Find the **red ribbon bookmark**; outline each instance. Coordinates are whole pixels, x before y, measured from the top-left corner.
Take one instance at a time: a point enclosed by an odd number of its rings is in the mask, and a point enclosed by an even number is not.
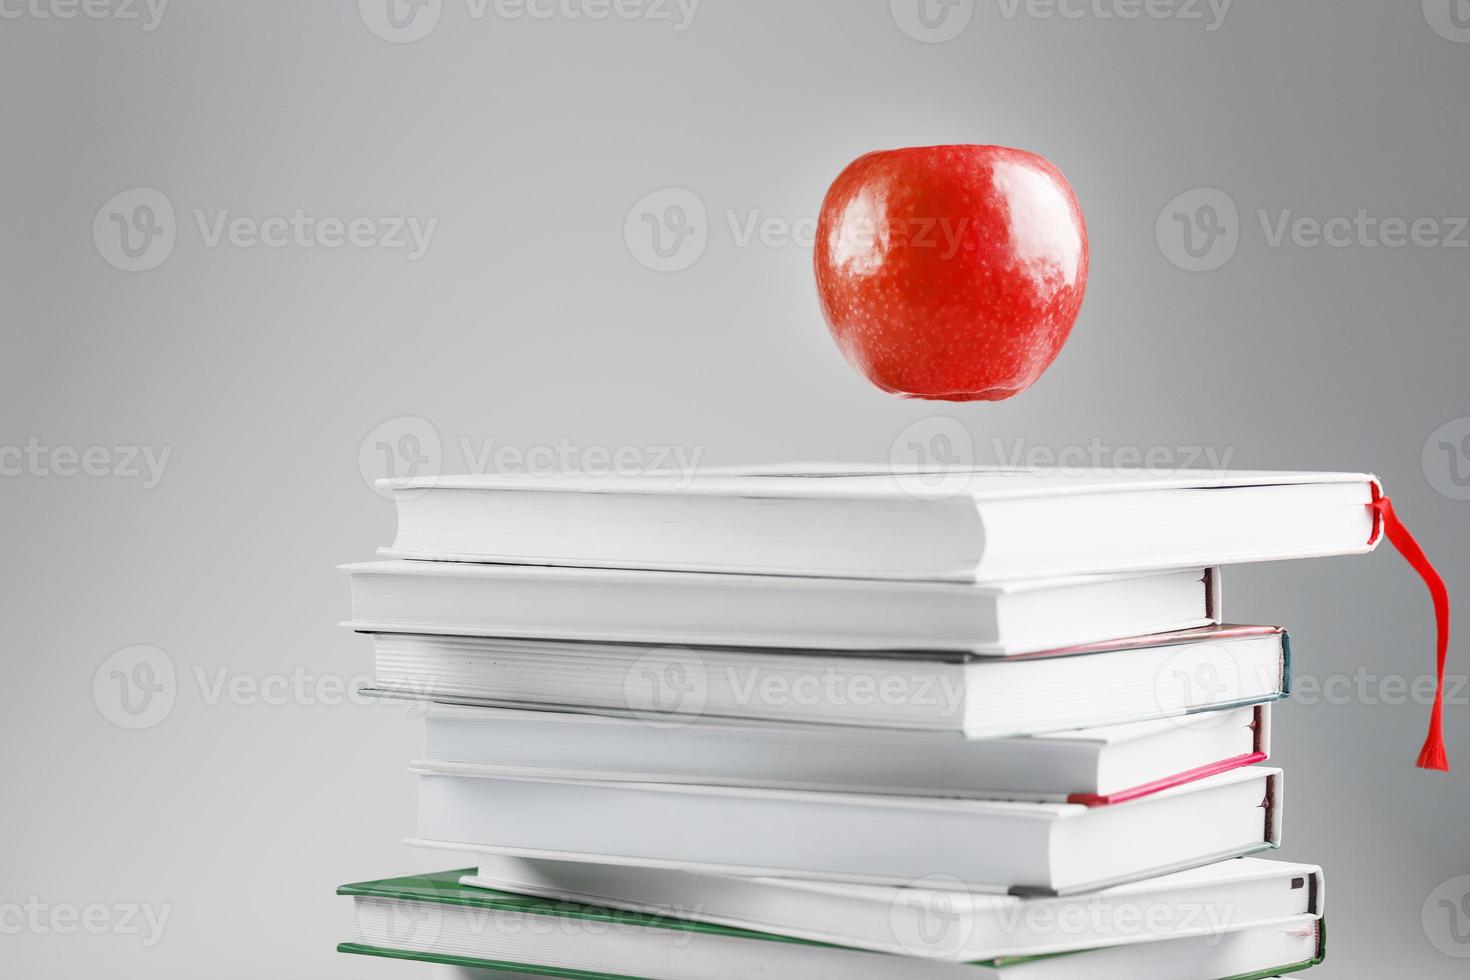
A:
[[[1377,539],[1381,519],[1383,532],[1391,543],[1423,580],[1431,595],[1435,613],[1437,636],[1437,680],[1428,735],[1416,763],[1419,768],[1443,771],[1449,771],[1442,727],[1443,693],[1450,625],[1449,595],[1445,583],[1413,536],[1398,518],[1388,497],[1380,495],[1375,486],[1375,498],[1368,506],[1373,510],[1375,518],[1372,539]]]

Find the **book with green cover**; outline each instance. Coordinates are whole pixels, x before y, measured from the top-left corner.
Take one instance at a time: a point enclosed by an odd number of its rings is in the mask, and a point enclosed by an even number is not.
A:
[[[1093,980],[1167,980],[1181,976],[1235,980],[1249,980],[1302,970],[1322,961],[1326,935],[1319,918],[1300,915],[1223,935],[1199,936],[1075,952],[964,963],[867,951],[654,914],[612,909],[471,887],[459,883],[473,868],[343,885],[337,893],[354,898],[358,936],[338,947],[341,952],[431,962],[501,973],[603,980],[666,980],[800,976],[817,980],[885,980],[901,969],[904,975],[925,980],[1053,980],[1086,975]]]

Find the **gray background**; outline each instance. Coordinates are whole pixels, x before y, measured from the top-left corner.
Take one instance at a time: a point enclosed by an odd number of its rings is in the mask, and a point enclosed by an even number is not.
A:
[[[60,474],[33,465],[3,479],[6,686],[0,903],[169,905],[167,930],[151,949],[129,934],[0,934],[0,966],[15,976],[424,976],[424,967],[337,957],[352,920],[337,883],[455,863],[408,849],[418,722],[400,709],[312,696],[209,698],[217,677],[351,679],[370,669],[368,643],[337,628],[348,599],[336,562],[367,557],[393,533],[392,507],[364,484],[361,444],[432,425],[446,472],[468,468],[459,440],[513,446],[683,447],[709,464],[800,459],[884,461],[904,428],[942,414],[961,420],[982,463],[1022,447],[1211,448],[1237,466],[1376,470],[1453,585],[1470,578],[1465,468],[1468,248],[1270,245],[1256,213],[1450,219],[1468,214],[1470,46],[1411,2],[1236,2],[1215,31],[1204,19],[1040,16],[979,0],[963,33],[942,44],[914,39],[885,3],[704,0],[685,31],[666,20],[473,17],[463,0],[446,0],[435,30],[412,44],[377,37],[353,3],[175,3],[152,32],[133,20],[0,19],[0,172],[4,176],[0,445],[171,449],[163,480]],[[1007,403],[948,406],[892,400],[843,364],[817,313],[806,246],[740,245],[726,213],[809,220],[837,170],[866,149],[938,142],[995,142],[1042,152],[1070,177],[1086,212],[1092,246],[1091,286],[1071,343],[1034,389]],[[1407,568],[1386,550],[1369,557],[1232,570],[1226,577],[1230,618],[1289,625],[1303,676],[1352,680],[1349,696],[1309,698],[1278,710],[1276,757],[1289,773],[1286,857],[1326,866],[1332,936],[1324,977],[1463,977],[1466,953],[1430,892],[1470,868],[1470,732],[1462,690],[1447,722],[1454,776],[1413,770],[1427,711],[1377,679],[1424,675],[1433,657],[1427,598]],[[402,249],[207,246],[193,212],[265,215],[437,217],[428,253],[412,262]],[[176,211],[176,246],[149,272],[118,271],[90,231],[104,201],[138,186],[162,192]],[[653,272],[623,228],[636,201],[666,186],[690,189],[708,210],[706,249],[683,271]],[[113,651],[141,643],[162,649],[177,670],[172,711],[145,731],[120,728],[93,678]],[[1178,193],[1219,187],[1239,210],[1230,260],[1212,271],[1186,272],[1155,222]],[[1467,649],[1456,639],[1453,670],[1464,677]]]

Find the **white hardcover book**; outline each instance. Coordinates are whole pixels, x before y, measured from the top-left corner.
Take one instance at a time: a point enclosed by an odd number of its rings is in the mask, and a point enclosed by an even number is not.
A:
[[[964,800],[509,776],[470,765],[422,762],[411,767],[420,776],[418,838],[469,850],[528,857],[573,858],[600,863],[735,874],[906,885],[938,874],[963,889],[1009,894],[1070,894],[1151,877],[1277,846],[1281,830],[1281,771],[1260,766],[1234,770],[1128,802],[1105,806]]]
[[[425,718],[425,757],[435,762],[473,764],[506,772],[626,782],[660,782],[823,791],[1102,804],[1161,790],[1171,784],[1266,760],[1269,755],[1269,704],[1171,719],[1032,736],[976,739],[957,733],[828,726],[751,723],[707,717],[686,725],[653,725],[633,715],[578,714],[435,703]]]
[[[1318,866],[1249,858],[1233,859],[1071,898],[1000,896],[936,888],[922,880],[906,887],[843,884],[793,879],[735,877],[572,861],[483,855],[476,873],[460,879],[464,885],[564,901],[638,911],[862,949],[960,962],[1038,955],[1195,936],[1217,939],[1242,929],[1304,915],[1321,917],[1324,903],[1323,877]]]
[[[533,474],[425,477],[382,481],[398,501],[398,534],[386,556],[512,563],[976,582],[1359,553],[1376,545],[1376,530],[1368,505],[1380,491],[1375,477],[1359,473],[1258,472],[976,468],[905,472],[881,468],[812,465],[723,469],[623,477]]]
[[[650,643],[865,650],[939,650],[1004,655],[1202,626],[1219,622],[1218,577],[1206,568],[1026,581],[991,585],[480,564],[455,562],[387,561],[344,565],[351,578],[352,628],[363,631]]]
[[[961,733],[972,738],[1025,735],[1147,721],[1276,700],[1289,690],[1289,646],[1284,632],[1266,627],[1226,627],[1144,637],[1007,658],[919,653],[854,655],[819,651],[765,651],[753,649],[672,647],[387,633],[375,635],[376,681],[380,689],[408,697],[632,715],[651,724],[673,728],[704,718]]]

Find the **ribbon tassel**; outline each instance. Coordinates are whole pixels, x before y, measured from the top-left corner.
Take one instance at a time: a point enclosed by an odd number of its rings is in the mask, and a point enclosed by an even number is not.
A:
[[[1423,580],[1431,595],[1435,615],[1437,639],[1437,679],[1428,735],[1416,763],[1419,768],[1443,771],[1450,770],[1443,735],[1443,694],[1450,625],[1449,595],[1445,583],[1419,544],[1397,516],[1388,497],[1375,495],[1375,500],[1369,505],[1375,513],[1375,538],[1379,521],[1388,540]]]

